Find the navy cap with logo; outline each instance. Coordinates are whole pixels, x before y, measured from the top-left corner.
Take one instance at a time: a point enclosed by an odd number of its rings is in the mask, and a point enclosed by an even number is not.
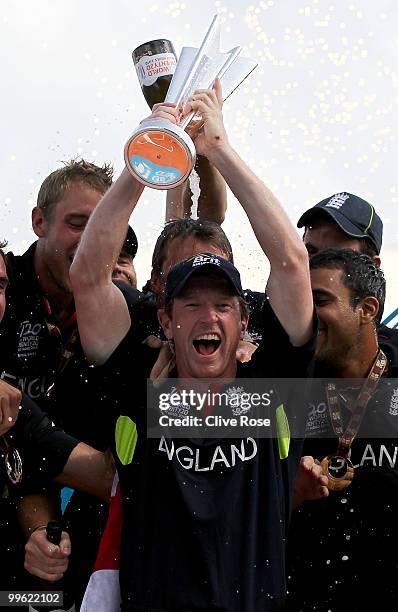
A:
[[[122,247],[121,251],[127,254],[133,260],[138,250],[138,240],[136,235],[134,231],[130,225],[128,226],[126,237]]]
[[[217,271],[228,280],[237,296],[243,297],[243,291],[239,272],[232,263],[216,255],[209,253],[202,253],[194,256],[180,262],[173,266],[168,275],[166,284],[165,299],[166,304],[181,293],[189,279],[196,273],[203,273],[207,270]]]
[[[357,238],[367,238],[372,242],[376,249],[377,253],[380,253],[382,244],[383,224],[381,220],[370,203],[355,195],[346,192],[342,192],[325,199],[320,202],[305,212],[298,221],[297,227],[310,226],[317,216],[325,214],[332,218],[345,234]]]

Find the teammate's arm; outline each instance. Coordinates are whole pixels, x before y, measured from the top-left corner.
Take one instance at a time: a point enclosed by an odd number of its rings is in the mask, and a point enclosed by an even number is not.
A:
[[[92,364],[99,365],[104,364],[130,329],[131,319],[127,304],[121,292],[112,282],[112,273],[125,237],[129,219],[143,191],[143,187],[126,168],[101,200],[93,212],[84,231],[70,270],[70,278],[73,290],[81,342],[87,358]],[[155,105],[151,116],[157,118],[165,118],[174,123],[178,123],[178,113],[174,104]]]
[[[71,550],[70,536],[63,530],[59,547],[47,541],[46,534],[46,527],[48,522],[57,518],[51,501],[46,495],[38,494],[31,494],[21,499],[18,506],[18,516],[20,525],[27,539],[25,547],[25,554],[24,567],[31,574],[48,581],[56,581],[62,577],[68,566],[68,560]]]
[[[104,363],[126,334],[131,324],[130,316],[126,302],[121,292],[112,282],[112,273],[125,237],[129,218],[143,190],[143,186],[135,180],[125,168],[120,176],[101,200],[89,219],[70,269],[70,278],[73,289],[80,337],[83,349],[89,361],[95,364]]]
[[[54,479],[59,483],[65,486],[80,490],[86,493],[100,498],[107,502],[109,502],[115,470],[111,452],[101,452],[83,443],[79,443],[72,451],[62,473]]]
[[[209,161],[206,157],[198,155],[195,167],[200,180],[200,193],[198,203],[198,218],[202,220],[207,220],[222,224],[224,220],[227,207],[226,185],[224,179],[218,171]],[[167,190],[166,201],[166,221],[181,218],[191,218],[192,196],[189,181],[187,181],[177,188]]]

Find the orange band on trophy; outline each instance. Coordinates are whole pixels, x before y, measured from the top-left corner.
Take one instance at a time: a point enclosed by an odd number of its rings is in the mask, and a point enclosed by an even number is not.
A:
[[[186,149],[176,137],[163,131],[157,130],[150,130],[141,132],[131,138],[126,147],[126,156],[129,166],[133,169],[135,174],[149,184],[162,186],[173,185],[190,172],[192,165]]]

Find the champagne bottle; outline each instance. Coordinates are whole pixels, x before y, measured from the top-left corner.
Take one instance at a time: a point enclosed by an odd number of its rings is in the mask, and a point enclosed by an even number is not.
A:
[[[163,102],[166,96],[168,88],[174,72],[177,60],[173,45],[169,40],[161,39],[157,39],[143,44],[137,47],[132,53],[133,60],[141,87],[145,98],[151,109],[155,103]]]

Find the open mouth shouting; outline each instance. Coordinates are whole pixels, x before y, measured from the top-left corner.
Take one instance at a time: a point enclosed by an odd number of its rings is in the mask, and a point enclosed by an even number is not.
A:
[[[219,334],[215,332],[202,334],[196,337],[193,341],[193,345],[195,349],[200,355],[207,356],[215,354],[219,348],[221,344],[221,338]]]

